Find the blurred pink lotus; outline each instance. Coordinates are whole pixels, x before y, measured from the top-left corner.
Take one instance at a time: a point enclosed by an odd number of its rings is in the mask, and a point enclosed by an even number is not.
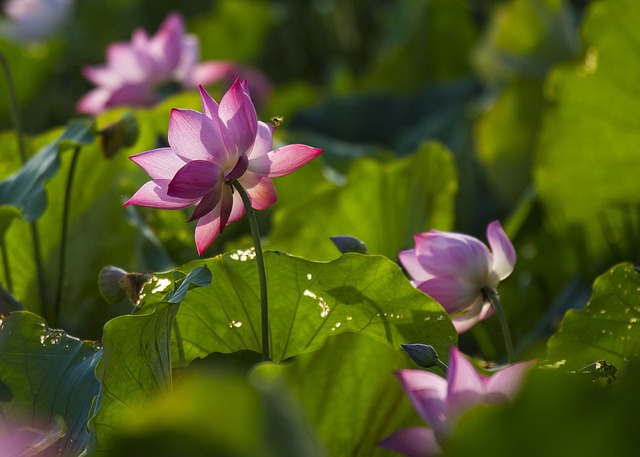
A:
[[[269,85],[262,73],[252,69],[245,70],[231,62],[219,61],[210,61],[199,63],[200,51],[198,38],[194,35],[186,34],[183,19],[178,13],[172,13],[165,20],[156,34],[150,37],[142,28],[134,31],[130,42],[113,43],[108,47],[106,55],[107,59],[106,65],[85,67],[83,71],[84,76],[98,86],[82,97],[77,106],[77,111],[88,114],[97,114],[109,108],[117,106],[149,106],[159,99],[158,91],[164,86],[176,83],[184,88],[195,89],[200,85],[206,86],[221,81],[232,81],[240,74],[247,74],[260,90],[263,97],[269,92]]]
[[[73,2],[69,0],[8,0],[3,5],[3,11],[8,18],[0,23],[0,35],[17,42],[25,43],[44,40],[48,38],[58,30],[69,16]]]
[[[460,416],[473,407],[480,405],[505,403],[514,398],[518,391],[526,374],[534,367],[535,362],[523,362],[508,366],[489,377],[479,374],[474,367],[456,347],[451,347],[449,363],[449,370],[445,379],[433,373],[420,370],[399,370],[397,374],[416,412],[432,428],[420,427],[412,427],[399,430],[380,443],[381,447],[394,450],[411,457],[420,457],[436,455],[442,451],[441,444],[450,437]]]

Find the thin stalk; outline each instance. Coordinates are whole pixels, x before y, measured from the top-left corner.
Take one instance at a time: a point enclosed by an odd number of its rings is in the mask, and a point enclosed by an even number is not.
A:
[[[445,375],[448,373],[449,367],[443,362],[438,358],[436,358],[433,363],[434,363],[434,365],[441,369],[444,373]]]
[[[250,200],[245,190],[237,180],[233,180],[233,186],[238,192],[242,199],[247,215],[255,249],[260,287],[261,309],[262,345],[262,353],[263,361],[270,361],[269,329],[266,273],[261,245],[259,231],[254,209],[252,208]]]
[[[7,82],[8,90],[11,106],[10,112],[16,133],[20,157],[23,166],[27,162],[26,149],[24,139],[24,135],[19,105],[17,99],[9,66],[4,54],[0,51],[0,63],[3,68]],[[33,248],[34,259],[36,268],[38,285],[41,304],[43,317],[48,321],[48,309],[46,303],[46,291],[44,270],[42,262],[38,230],[36,221],[31,221],[30,226]]]
[[[59,273],[55,299],[53,307],[52,325],[57,325],[62,301],[62,296],[64,287],[66,266],[69,223],[70,207],[74,177],[78,159],[80,154],[80,147],[75,147],[73,153],[66,184],[62,220],[62,229],[60,246],[59,265]]]
[[[21,120],[20,109],[17,99],[9,66],[4,54],[0,51],[0,59],[7,82],[9,97],[11,105],[10,113],[16,132],[20,157],[23,165],[25,164],[27,160],[23,129]]]
[[[508,323],[504,309],[499,299],[497,292],[485,289],[483,292],[486,298],[489,300],[496,311],[502,328],[508,362],[509,364],[513,363],[515,359],[514,354],[514,349],[512,341]]]

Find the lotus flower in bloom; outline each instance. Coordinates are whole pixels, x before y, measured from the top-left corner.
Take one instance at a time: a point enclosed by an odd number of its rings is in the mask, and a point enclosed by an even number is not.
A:
[[[442,451],[441,444],[450,437],[460,416],[472,407],[479,405],[506,403],[515,396],[527,372],[534,366],[535,362],[523,362],[508,366],[489,377],[479,374],[474,367],[457,348],[451,347],[447,379],[430,372],[419,370],[401,370],[396,373],[414,408],[418,414],[432,428],[420,427],[412,427],[399,430],[383,441],[379,446],[400,452],[410,457],[420,457],[436,455]]]
[[[487,228],[487,237],[491,251],[479,240],[467,235],[432,230],[415,236],[415,249],[399,252],[399,261],[412,278],[412,283],[419,289],[438,301],[449,314],[458,333],[468,330],[477,322],[490,316],[494,311],[484,294],[488,291],[495,294],[499,282],[509,276],[514,268],[516,260],[515,250],[498,221],[492,221]]]
[[[156,34],[150,37],[143,29],[134,30],[130,44],[122,42],[111,44],[107,51],[107,61],[105,66],[85,67],[83,71],[84,76],[98,86],[83,97],[78,103],[77,108],[80,113],[97,114],[108,108],[125,105],[134,106],[145,106],[153,104],[158,98],[157,90],[163,86],[172,83],[177,83],[186,88],[194,89],[201,85],[207,85],[236,76],[244,71],[231,62],[211,61],[199,64],[199,42],[196,36],[187,34],[180,14],[174,13],[167,17]],[[264,92],[269,88],[266,79],[258,71],[250,70],[251,78]]]
[[[257,121],[256,112],[248,91],[247,82],[238,79],[218,103],[200,86],[203,113],[184,109],[172,109],[168,131],[169,148],[161,148],[141,153],[130,158],[148,173],[152,180],[141,187],[125,205],[133,204],[165,209],[181,209],[196,205],[190,220],[198,220],[195,232],[196,245],[200,256],[229,223],[240,219],[245,211],[240,195],[231,186],[236,179],[246,191],[251,201],[251,207],[259,210],[267,208],[275,202],[277,197],[271,178],[285,175],[297,169],[321,153],[322,150],[299,144],[287,145],[273,150],[273,135],[275,126]]]

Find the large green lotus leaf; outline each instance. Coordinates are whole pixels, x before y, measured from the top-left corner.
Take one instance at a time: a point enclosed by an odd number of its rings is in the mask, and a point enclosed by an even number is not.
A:
[[[53,441],[40,456],[77,456],[84,450],[88,437],[86,426],[93,399],[98,394],[99,384],[94,375],[94,369],[103,351],[95,344],[72,337],[60,330],[49,328],[43,319],[29,312],[13,312],[0,318],[0,385],[3,393],[0,399],[0,414],[3,418],[0,429],[7,426],[36,428],[44,433],[62,430],[56,422],[61,417],[67,430],[61,438]]]
[[[620,261],[638,253],[637,232],[640,225],[640,182],[637,178],[638,152],[640,145],[640,110],[636,101],[640,94],[640,67],[637,56],[637,44],[640,40],[640,3],[632,0],[614,0],[591,3],[582,28],[586,50],[582,60],[556,68],[548,81],[546,92],[552,104],[544,119],[542,136],[538,145],[534,173],[534,181],[552,226],[556,229],[584,255],[584,264],[612,253]]]
[[[190,288],[195,288],[207,283],[210,278],[206,268],[195,268],[185,277],[174,280],[172,290],[168,291],[171,281],[152,278],[150,287],[162,296],[153,308],[149,307],[141,313],[116,317],[105,325],[102,341],[103,347],[103,355],[96,369],[96,376],[101,385],[101,394],[96,404],[97,411],[90,421],[90,427],[95,439],[91,444],[91,452],[104,453],[114,430],[123,427],[121,420],[124,414],[142,414],[145,402],[172,390],[171,351],[171,334],[175,317],[182,299]]]
[[[159,396],[144,404],[144,414],[133,416],[124,412],[121,418],[121,425],[109,443],[106,456],[134,455],[141,457],[167,457],[234,456],[297,457],[302,456],[317,457],[325,455],[305,418],[301,408],[283,386],[264,382],[250,382],[242,373],[216,368],[205,370],[188,370],[176,381],[174,393]]]
[[[531,170],[535,139],[539,129],[541,116],[544,106],[541,83],[531,79],[520,78],[512,81],[505,87],[489,110],[483,114],[475,125],[475,135],[477,155],[486,172],[487,179],[495,197],[506,207],[514,207],[527,188],[531,187]]]
[[[594,281],[593,295],[583,310],[574,310],[567,312],[557,332],[548,342],[548,361],[555,363],[560,362],[569,369],[580,369],[596,361],[603,360],[620,368],[630,360],[640,358],[640,334],[638,330],[640,323],[640,273],[630,264],[621,264],[614,267]]]
[[[413,425],[420,425],[420,420],[413,410],[407,397],[393,373],[398,369],[407,368],[409,361],[408,357],[375,340],[353,333],[346,333],[328,340],[321,349],[313,353],[300,355],[290,362],[282,364],[261,364],[254,370],[253,375],[259,383],[280,381],[286,383],[303,406],[318,435],[332,456],[379,456],[393,454],[377,447],[379,442],[401,428]]]
[[[347,254],[331,262],[313,262],[281,253],[268,251],[265,255],[268,284],[271,357],[276,362],[319,349],[328,337],[346,332],[358,332],[385,343],[398,351],[401,343],[422,342],[431,344],[444,353],[457,338],[448,317],[442,308],[430,298],[413,287],[396,264],[383,257],[357,254]],[[212,285],[191,291],[182,304],[176,320],[178,329],[174,351],[174,365],[183,366],[196,358],[218,352],[227,353],[249,350],[261,352],[261,328],[259,288],[254,250],[234,252],[205,261],[212,273]],[[152,286],[147,286],[142,310],[154,306],[161,296],[151,293]],[[178,269],[184,273],[203,263],[199,260]],[[156,276],[165,280],[172,278],[171,273]]]
[[[340,254],[330,240],[331,236],[350,235],[362,240],[367,246],[370,253],[381,254],[395,260],[399,250],[408,248],[413,245],[413,235],[433,228],[444,230],[451,229],[453,222],[454,201],[457,188],[457,176],[454,162],[449,150],[436,143],[424,143],[416,154],[400,160],[382,163],[369,159],[361,159],[353,163],[344,186],[327,186],[324,190],[308,195],[306,199],[299,199],[292,205],[278,207],[274,212],[268,247],[315,259],[331,259]]]

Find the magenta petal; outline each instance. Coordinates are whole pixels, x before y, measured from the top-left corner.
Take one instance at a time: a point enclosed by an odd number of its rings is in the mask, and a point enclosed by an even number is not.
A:
[[[220,203],[214,209],[214,210],[205,215],[198,220],[195,231],[195,241],[197,249],[199,255],[202,255],[220,233]]]
[[[241,154],[238,159],[233,169],[225,175],[225,179],[231,182],[239,178],[244,175],[247,170],[248,164],[248,159],[246,154]]]
[[[274,177],[279,177],[290,173],[296,170],[317,156],[322,153],[322,149],[314,148],[304,145],[296,144],[281,147],[250,161],[250,170],[255,173],[263,176]]]
[[[233,195],[229,187],[225,185],[223,188],[220,200],[220,234],[226,226],[230,221],[229,219],[232,211],[233,205]]]
[[[146,82],[153,74],[155,68],[153,60],[150,56],[136,49],[127,43],[114,43],[109,46],[107,50],[107,58],[108,66],[116,69],[124,81],[128,81],[134,83]]]
[[[131,160],[146,171],[152,179],[165,179],[172,180],[177,171],[185,165],[185,161],[179,157],[169,148],[161,148],[153,150],[147,151],[130,157]]]
[[[129,83],[123,84],[116,88],[112,89],[110,97],[106,104],[106,108],[117,106],[146,106],[151,104],[156,100],[156,96],[151,86],[150,86],[145,82],[140,83]]]
[[[211,119],[218,119],[218,115],[219,105],[209,94],[201,85],[199,88],[203,112],[204,115]]]
[[[199,219],[195,231],[195,238],[198,254],[202,255],[215,239],[221,232],[224,226],[221,227],[221,212],[223,204],[223,199],[229,199],[224,194],[231,194],[230,190],[223,190],[223,196],[219,204],[210,212]],[[241,218],[244,214],[244,208],[237,192],[232,195],[231,202],[231,208],[225,225]],[[228,211],[227,206],[224,210]]]
[[[165,209],[184,209],[197,203],[198,199],[186,199],[167,196],[166,190],[170,180],[156,180],[145,183],[123,206],[136,205]]]
[[[435,300],[450,314],[458,313],[473,305],[481,294],[481,290],[476,285],[455,277],[435,277],[417,285],[418,289],[429,295]]]
[[[172,197],[189,198],[198,198],[210,192],[215,186],[220,185],[223,175],[222,169],[218,166],[211,162],[203,160],[195,160],[188,163],[178,170],[169,184],[167,194]]]
[[[399,370],[396,374],[408,396],[415,410],[422,419],[436,428],[441,428],[446,421],[445,412],[447,389],[447,381],[441,377],[433,373],[420,370]]]
[[[249,172],[246,173],[238,180],[247,193],[250,199],[252,207],[258,210],[263,210],[274,204],[277,200],[277,194],[272,181],[268,178],[259,176]]]
[[[478,322],[485,319],[493,314],[494,310],[490,302],[485,302],[482,294],[479,294],[473,304],[461,313],[451,317],[454,326],[458,334],[464,333],[474,326]]]
[[[172,13],[165,19],[157,33],[151,40],[149,52],[154,56],[158,70],[163,77],[168,77],[179,62],[182,45],[182,39],[184,35],[184,26],[182,18],[178,13]]]
[[[111,97],[111,90],[104,88],[97,88],[92,90],[83,96],[78,102],[76,108],[78,112],[85,114],[95,115],[100,113],[106,109],[107,104]]]
[[[189,84],[195,86],[201,85],[208,86],[223,80],[229,80],[232,73],[234,73],[235,66],[233,63],[222,61],[209,61],[194,65],[189,76]]]
[[[524,379],[536,364],[535,360],[528,362],[523,362],[511,365],[495,373],[489,380],[487,384],[487,400],[493,403],[499,402],[501,398],[512,400],[520,389]]]
[[[220,103],[218,112],[221,123],[225,126],[224,133],[224,140],[231,157],[237,157],[241,154],[246,153],[251,147],[257,134],[257,117],[255,109],[248,92],[237,78],[235,83],[225,94]]]
[[[406,271],[413,280],[418,284],[430,279],[434,276],[426,272],[418,260],[414,249],[399,251],[398,258],[401,264]]]
[[[498,276],[500,280],[504,279],[510,275],[515,267],[516,259],[516,253],[513,245],[502,228],[499,221],[492,221],[487,228],[487,237],[493,256],[493,262],[492,269]]]
[[[273,136],[275,129],[274,125],[258,121],[258,128],[255,140],[251,149],[247,154],[247,155],[250,160],[249,168],[251,171],[251,162],[273,150]],[[260,162],[254,162],[257,164]]]
[[[461,234],[432,231],[428,233],[416,235],[415,242],[416,254],[424,269],[435,276],[454,276],[484,287],[491,265],[491,255],[487,247],[477,239]]]
[[[119,74],[110,67],[100,66],[87,66],[82,69],[83,76],[96,85],[114,87],[121,83],[121,78]]]
[[[190,222],[198,219],[204,216],[210,212],[219,204],[223,190],[224,183],[214,187],[210,192],[203,196],[194,211],[189,221]]]
[[[455,418],[461,413],[475,405],[484,403],[485,385],[482,375],[478,374],[475,368],[455,346],[452,346],[449,361],[449,370],[447,375],[448,385],[448,392],[447,399],[449,420],[455,422]]]
[[[228,161],[228,155],[223,142],[219,124],[215,121],[196,111],[181,109],[172,109],[168,132],[168,140],[171,147],[177,155],[188,161],[195,160],[208,160],[221,166],[225,166]]]
[[[409,457],[426,457],[440,454],[442,450],[437,440],[433,430],[422,427],[412,427],[399,430],[378,444],[381,448],[397,451]]]

